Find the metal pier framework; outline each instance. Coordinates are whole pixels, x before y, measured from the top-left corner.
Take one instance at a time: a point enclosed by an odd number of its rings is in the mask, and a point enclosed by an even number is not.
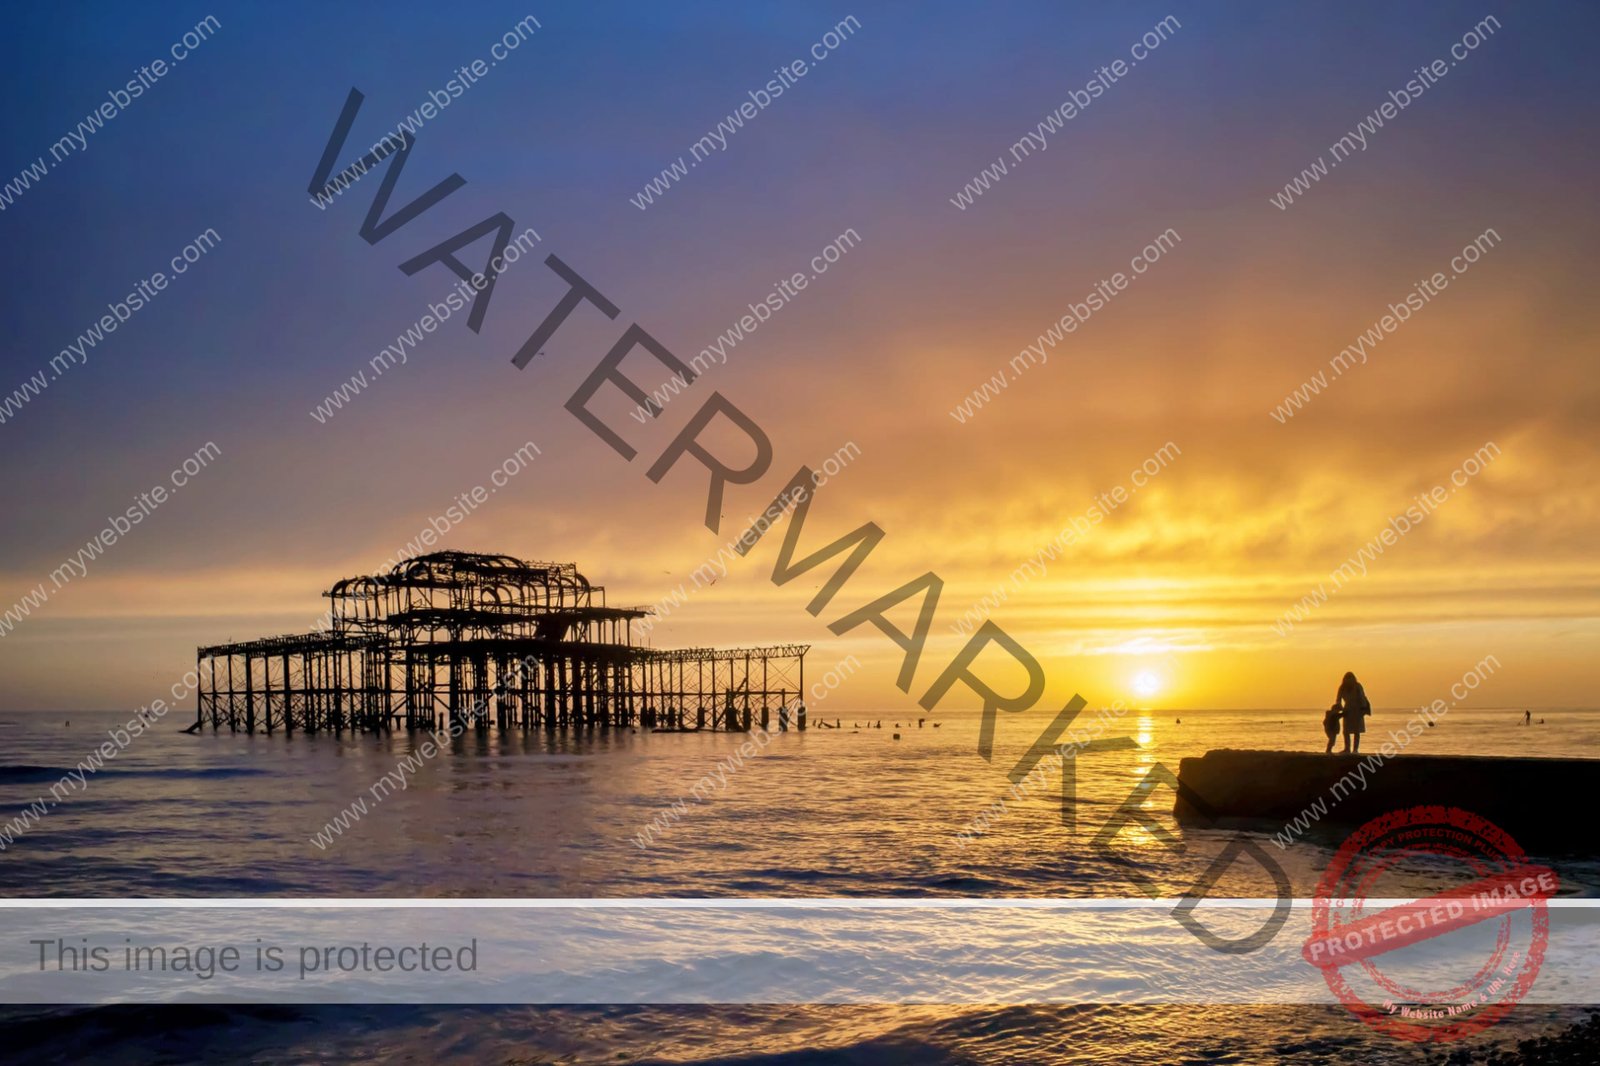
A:
[[[592,585],[572,564],[529,562],[505,556],[442,551],[401,562],[385,574],[341,580],[324,594],[331,600],[327,630],[198,648],[197,726],[266,733],[423,728],[557,728],[639,725],[658,729],[747,731],[755,726],[806,729],[803,691],[805,644],[735,649],[656,649],[633,644],[632,622],[651,613],[644,609],[606,606],[604,587]]]

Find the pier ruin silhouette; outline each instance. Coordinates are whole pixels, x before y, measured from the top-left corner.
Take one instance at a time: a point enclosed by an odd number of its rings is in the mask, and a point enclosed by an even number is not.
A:
[[[645,608],[608,606],[603,586],[593,585],[570,563],[529,562],[502,555],[441,551],[401,562],[385,573],[341,580],[324,594],[332,601],[327,630],[199,647],[197,718],[191,729],[304,733],[420,728],[562,729],[635,725],[668,730],[748,731],[755,727],[805,730],[804,658],[810,646],[659,649],[634,644],[633,623],[650,615]]]

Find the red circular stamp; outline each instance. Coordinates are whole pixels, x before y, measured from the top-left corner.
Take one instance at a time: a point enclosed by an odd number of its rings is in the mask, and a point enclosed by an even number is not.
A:
[[[1480,816],[1455,808],[1421,805],[1378,817],[1357,830],[1340,848],[1319,882],[1314,899],[1312,933],[1301,950],[1306,960],[1320,969],[1335,996],[1371,1027],[1402,1039],[1423,1042],[1451,1042],[1499,1021],[1527,992],[1539,972],[1548,942],[1549,923],[1546,901],[1559,887],[1554,871],[1532,863],[1508,834]],[[1451,858],[1456,877],[1447,887],[1421,898],[1391,903],[1384,888],[1399,881],[1423,855]],[[1437,860],[1411,873],[1438,878]]]

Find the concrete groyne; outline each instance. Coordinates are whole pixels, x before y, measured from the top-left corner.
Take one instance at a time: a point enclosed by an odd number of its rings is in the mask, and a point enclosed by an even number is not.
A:
[[[1600,792],[1600,759],[1425,755],[1329,755],[1320,753],[1223,749],[1181,760],[1175,814],[1181,825],[1253,828],[1294,837],[1339,834],[1381,815],[1406,807],[1440,805],[1462,808],[1497,824],[1528,850],[1568,852],[1600,848],[1600,822],[1590,816]]]

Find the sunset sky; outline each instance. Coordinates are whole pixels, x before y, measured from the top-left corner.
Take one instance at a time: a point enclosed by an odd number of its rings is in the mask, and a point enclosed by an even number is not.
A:
[[[656,604],[745,527],[801,465],[860,449],[814,500],[802,552],[870,520],[888,536],[819,619],[805,612],[822,572],[775,588],[770,578],[782,525],[712,587],[693,590],[649,638],[665,645],[809,642],[818,674],[853,653],[863,665],[828,706],[908,710],[965,640],[952,626],[981,597],[1006,589],[992,617],[1045,663],[1053,707],[1077,690],[1094,705],[1135,696],[1157,707],[1324,707],[1349,669],[1381,709],[1426,703],[1490,653],[1504,666],[1471,702],[1488,706],[1595,706],[1600,616],[1595,183],[1600,96],[1595,9],[1558,3],[1493,11],[1501,27],[1285,211],[1269,199],[1491,11],[1447,5],[1120,6],[1110,10],[899,3],[750,12],[740,5],[342,8],[173,5],[165,16],[27,9],[9,16],[27,50],[0,69],[9,112],[1,185],[210,13],[217,33],[0,214],[6,273],[0,401],[208,227],[221,244],[0,427],[0,615],[207,441],[221,457],[0,639],[0,709],[133,708],[164,694],[202,644],[308,628],[334,578],[372,570],[530,440],[542,453],[445,538],[449,547],[575,562],[619,604]],[[645,427],[609,387],[593,408],[640,452],[627,463],[562,407],[631,322],[688,361],[849,229],[860,240]],[[541,28],[418,131],[389,212],[455,171],[467,184],[375,245],[357,233],[383,178],[373,173],[322,211],[305,194],[349,89],[365,93],[342,167],[531,13]],[[409,277],[397,265],[499,211],[542,242],[498,279],[480,334],[457,315],[324,424],[310,413],[446,293],[456,279],[437,264]],[[705,529],[706,477],[689,459],[654,485],[644,471],[713,391],[760,422],[776,452],[765,479],[730,489],[720,534]],[[898,650],[868,626],[836,638],[825,623],[930,569],[947,583],[911,696],[894,689]],[[1166,230],[1182,240],[962,425],[949,412]],[[1487,230],[1500,241],[1290,420],[1270,416],[1285,398]],[[848,15],[860,27],[642,212],[629,198]],[[1032,155],[1015,162],[1009,148],[1170,14],[1181,25]],[[1449,498],[1283,636],[1272,625],[1435,485]],[[621,307],[615,321],[582,306],[524,371],[508,361],[568,288],[541,260],[554,253]],[[1177,447],[1159,473],[1020,585],[1010,575],[1169,442]],[[950,200],[1000,156],[1010,171],[963,211]],[[1489,443],[1499,453],[1462,486],[1450,475]],[[667,376],[641,357],[627,369],[653,387]],[[460,253],[481,266],[487,241]]]

